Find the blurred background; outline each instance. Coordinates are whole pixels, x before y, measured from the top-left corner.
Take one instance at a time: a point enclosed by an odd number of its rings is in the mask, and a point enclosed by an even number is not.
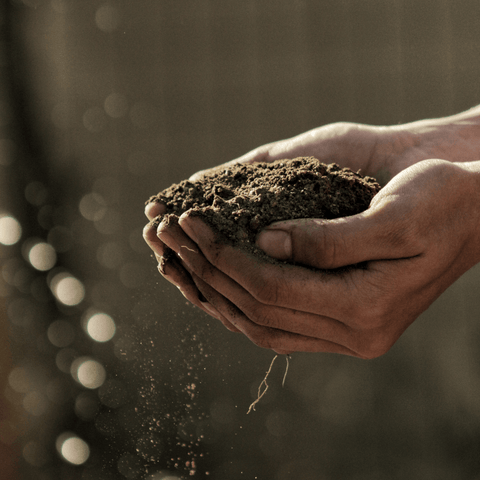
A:
[[[480,103],[480,2],[476,0],[133,0],[3,0],[0,15],[0,287],[2,341],[9,337],[12,355],[2,346],[0,420],[1,478],[29,480],[173,480],[177,479],[274,480],[480,479],[480,322],[479,268],[474,268],[453,285],[403,336],[388,354],[371,362],[327,354],[293,354],[285,386],[281,387],[285,364],[278,358],[269,378],[270,389],[254,413],[246,414],[273,356],[191,307],[174,287],[161,279],[142,237],[145,199],[201,169],[231,160],[256,147],[336,120],[388,125],[459,112]],[[18,476],[7,470],[18,452]]]

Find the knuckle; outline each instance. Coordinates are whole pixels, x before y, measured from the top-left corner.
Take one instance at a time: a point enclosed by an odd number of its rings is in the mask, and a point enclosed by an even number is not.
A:
[[[277,303],[279,296],[279,291],[278,282],[272,278],[268,279],[264,278],[264,276],[260,275],[253,278],[253,284],[251,285],[250,292],[254,299],[263,304],[269,305],[273,305]]]
[[[378,330],[386,327],[390,323],[396,312],[398,303],[396,299],[397,292],[392,288],[386,289],[380,285],[380,280],[376,280],[369,285],[367,294],[355,304],[351,304],[350,315],[356,320],[351,324],[361,331],[367,331]]]
[[[251,316],[251,320],[257,325],[264,327],[272,327],[274,323],[274,321],[268,313],[264,312],[260,309],[260,311],[258,311],[252,315]]]
[[[366,359],[374,359],[379,357],[387,353],[390,349],[394,343],[387,337],[380,335],[374,335],[365,343],[359,353]]]
[[[272,349],[273,345],[273,343],[268,332],[264,330],[263,331],[259,330],[255,330],[255,331],[250,333],[250,335],[248,335],[249,339],[257,346],[261,348],[270,349]]]
[[[378,329],[382,327],[385,323],[385,315],[384,310],[382,305],[377,305],[370,307],[369,311],[365,311],[361,316],[359,320],[363,329],[368,330]]]
[[[306,245],[299,250],[312,257],[314,257],[306,260],[310,263],[314,263],[322,268],[329,269],[335,268],[338,264],[338,258],[339,253],[343,248],[343,239],[339,235],[335,233],[335,229],[328,228],[328,224],[320,223],[317,228],[312,240],[313,245]]]
[[[193,271],[198,277],[208,284],[215,281],[216,271],[214,267],[208,262],[198,262]]]
[[[355,310],[351,314],[354,319],[350,323],[351,327],[360,331],[370,331],[380,329],[385,325],[387,316],[383,304],[373,302],[368,304],[367,304],[362,308],[355,307]]]
[[[423,252],[425,247],[424,242],[424,236],[416,222],[411,222],[406,225],[402,224],[402,228],[393,225],[386,231],[386,243],[404,255],[413,256]]]

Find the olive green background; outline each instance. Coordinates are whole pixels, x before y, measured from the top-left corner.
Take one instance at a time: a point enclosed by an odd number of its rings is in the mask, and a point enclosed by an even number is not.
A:
[[[245,414],[274,355],[231,333],[185,302],[179,291],[159,277],[155,261],[141,239],[144,200],[198,170],[231,160],[254,148],[337,120],[386,125],[454,114],[480,102],[480,3],[476,0],[143,0],[127,1],[19,0],[12,2],[19,45],[17,72],[26,84],[31,124],[42,147],[44,180],[55,208],[51,227],[59,222],[71,232],[71,245],[59,259],[85,283],[87,295],[82,304],[63,313],[79,331],[73,347],[78,355],[91,355],[103,362],[115,383],[118,402],[100,402],[90,418],[76,418],[73,402],[83,389],[55,367],[56,347],[37,346],[53,316],[45,316],[33,335],[14,327],[12,345],[17,363],[43,363],[46,379],[59,378],[69,393],[61,404],[52,403],[42,418],[33,418],[25,442],[33,438],[43,446],[41,462],[21,461],[24,479],[161,479],[158,469],[176,474],[171,458],[196,461],[195,475],[188,477],[188,467],[177,470],[177,477],[224,480],[421,480],[480,479],[480,320],[479,268],[469,271],[422,315],[386,355],[371,362],[327,354],[293,354],[285,386],[281,387],[285,360],[278,358],[269,380],[270,389],[253,414]],[[118,322],[117,336],[106,345],[95,345],[80,332],[81,315],[93,306],[109,313]],[[76,431],[90,443],[93,454],[81,467],[66,466],[55,452],[55,437],[66,429]],[[22,179],[14,164],[4,167],[6,183],[19,183],[3,201],[27,225],[37,220],[22,209]],[[87,220],[79,212],[80,200],[93,191],[104,199],[108,214],[102,221]],[[152,417],[161,423],[153,430],[162,445],[161,452],[147,453]],[[7,300],[27,293],[5,288]],[[187,391],[192,382],[197,386],[192,399]]]

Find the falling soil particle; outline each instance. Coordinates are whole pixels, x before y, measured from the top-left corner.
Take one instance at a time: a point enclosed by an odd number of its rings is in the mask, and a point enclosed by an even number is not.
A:
[[[152,197],[147,202],[161,202],[167,207],[162,221],[175,222],[181,214],[187,211],[192,215],[202,217],[224,241],[263,256],[259,249],[255,248],[255,240],[258,233],[268,225],[276,221],[305,218],[332,219],[354,215],[367,209],[373,197],[380,189],[380,185],[372,177],[365,177],[347,168],[341,168],[336,164],[323,164],[313,157],[301,157],[290,160],[280,160],[270,163],[237,164],[221,169],[216,169],[195,182],[187,180],[173,185]]]

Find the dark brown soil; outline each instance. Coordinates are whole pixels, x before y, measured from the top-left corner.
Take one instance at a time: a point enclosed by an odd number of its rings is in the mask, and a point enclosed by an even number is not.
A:
[[[330,219],[354,215],[367,209],[373,197],[380,189],[380,185],[372,177],[364,177],[359,174],[335,164],[326,165],[311,157],[301,157],[291,160],[282,160],[271,163],[237,164],[221,170],[218,169],[194,182],[186,180],[173,185],[149,199],[147,203],[154,201],[164,203],[168,211],[165,216],[167,221],[174,221],[183,213],[190,210],[191,214],[200,216],[228,243],[259,253],[254,245],[257,234],[265,227],[273,222],[290,219],[309,218],[319,218]]]

